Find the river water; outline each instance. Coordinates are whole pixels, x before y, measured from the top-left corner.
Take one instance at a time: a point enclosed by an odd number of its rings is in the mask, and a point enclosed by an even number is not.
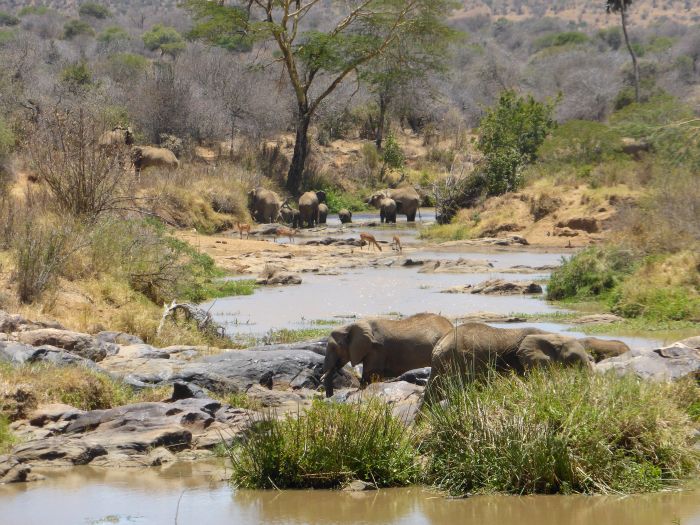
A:
[[[448,499],[421,487],[354,493],[335,491],[260,491],[238,490],[220,480],[227,475],[220,463],[178,463],[171,466],[144,470],[106,470],[88,467],[80,467],[52,473],[47,480],[34,484],[0,486],[0,522],[4,525],[158,524],[201,525],[295,525],[336,524],[421,525],[425,524],[524,525],[566,524],[571,525],[674,525],[700,525],[700,492],[692,488],[683,491],[624,497],[554,496],[480,496],[467,499]]]

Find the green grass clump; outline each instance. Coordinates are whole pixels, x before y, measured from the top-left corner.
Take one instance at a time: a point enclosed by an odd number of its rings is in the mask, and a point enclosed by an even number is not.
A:
[[[422,448],[427,456],[426,478],[428,482],[451,494],[486,493],[633,493],[659,490],[689,476],[698,466],[698,453],[693,449],[694,429],[688,413],[696,409],[698,385],[682,385],[693,390],[693,401],[679,407],[676,384],[646,382],[631,376],[601,375],[573,369],[535,370],[526,377],[493,375],[489,380],[466,385],[454,384],[446,388],[447,405],[433,404],[427,411],[425,435]]]
[[[464,240],[476,237],[474,228],[470,225],[459,222],[455,220],[456,221],[449,224],[440,225],[436,224],[421,229],[419,239],[439,241]]]
[[[547,289],[547,296],[548,300],[583,299],[603,296],[613,290],[622,280],[626,276],[634,271],[637,261],[633,254],[628,251],[612,248],[591,247],[584,250],[569,259],[564,259],[562,265],[552,273]]]
[[[246,295],[252,295],[256,288],[255,280],[210,280],[212,281],[199,283],[190,289],[185,291],[183,297],[188,300],[196,302],[200,302],[210,299]]]
[[[366,202],[359,195],[350,193],[344,193],[339,190],[332,188],[325,188],[326,196],[326,202],[330,213],[336,213],[342,209],[346,209],[353,212],[364,211],[370,209]]]
[[[390,408],[383,403],[373,400],[366,404],[338,404],[316,401],[308,411],[279,421],[270,415],[257,423],[245,444],[229,451],[233,467],[232,481],[240,488],[336,488],[353,479],[359,479],[382,486],[403,486],[418,480],[419,471],[413,439],[409,430],[397,419],[392,416]]]
[[[287,329],[271,330],[257,342],[264,344],[288,344],[313,340],[327,337],[332,329],[330,326],[321,326],[321,327],[294,329]]]
[[[8,452],[17,441],[16,437],[12,434],[9,427],[10,423],[8,418],[0,413],[0,454],[4,454]]]

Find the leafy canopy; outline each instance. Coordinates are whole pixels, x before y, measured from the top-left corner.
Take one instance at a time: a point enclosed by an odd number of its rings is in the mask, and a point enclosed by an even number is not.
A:
[[[118,26],[110,26],[100,33],[97,38],[98,41],[104,43],[109,43],[116,42],[122,40],[127,40],[130,38],[128,33],[122,28]]]
[[[81,4],[78,10],[80,16],[88,16],[99,19],[103,19],[113,16],[109,9],[105,6],[94,2],[87,2],[82,4]]]
[[[537,157],[537,150],[548,134],[556,125],[553,115],[556,101],[538,102],[531,95],[519,96],[514,90],[505,90],[501,94],[496,105],[487,111],[480,124],[480,136],[478,147],[485,157],[484,175],[486,179],[486,188],[489,195],[498,195],[518,188],[521,182],[521,169],[525,164],[533,162]]]
[[[78,19],[68,20],[64,26],[64,38],[68,40],[80,35],[86,35],[90,36],[94,35],[94,31],[92,27],[86,22]]]
[[[175,28],[156,24],[149,31],[145,32],[142,36],[145,47],[149,50],[154,51],[160,50],[161,55],[169,54],[168,55],[174,56],[185,49],[186,45],[184,38]]]
[[[605,6],[607,12],[617,13],[621,11],[627,11],[632,4],[634,0],[607,0]]]

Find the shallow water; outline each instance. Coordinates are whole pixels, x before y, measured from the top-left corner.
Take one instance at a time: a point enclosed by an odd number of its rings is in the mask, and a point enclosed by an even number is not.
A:
[[[392,524],[409,525],[466,523],[478,525],[535,525],[558,524],[589,525],[654,525],[680,523],[687,525],[700,525],[700,494],[697,490],[624,497],[550,496],[485,496],[455,500],[447,499],[419,487],[359,493],[346,493],[338,491],[239,491],[220,481],[225,473],[223,468],[214,464],[178,463],[168,467],[145,470],[105,470],[88,467],[77,467],[67,471],[49,471],[47,479],[37,483],[0,486],[0,522],[9,525],[145,524],[214,525]]]

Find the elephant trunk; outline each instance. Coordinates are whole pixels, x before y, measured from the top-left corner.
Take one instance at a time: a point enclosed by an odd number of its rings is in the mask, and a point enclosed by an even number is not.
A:
[[[333,383],[337,368],[338,368],[338,357],[332,352],[327,351],[324,363],[324,372],[322,379],[325,391],[326,397],[330,397],[334,394]]]
[[[325,393],[326,397],[332,397],[334,392],[333,387],[333,382],[336,370],[334,369],[327,371],[324,378],[324,383]]]

